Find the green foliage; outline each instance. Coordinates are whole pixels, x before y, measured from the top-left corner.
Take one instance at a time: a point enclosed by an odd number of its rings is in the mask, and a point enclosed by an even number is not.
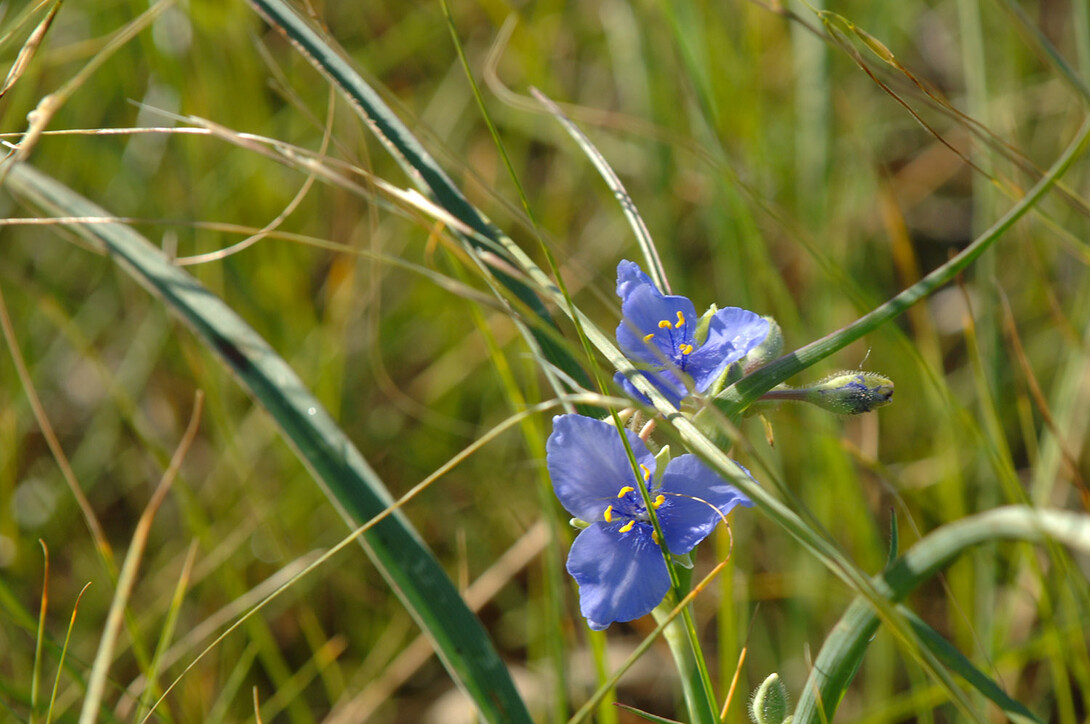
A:
[[[41,101],[77,78],[25,157],[30,164],[117,216],[180,263],[281,356],[395,497],[428,482],[401,511],[479,616],[537,718],[556,722],[608,694],[663,719],[682,711],[676,681],[656,687],[670,655],[650,620],[587,637],[560,561],[572,533],[548,496],[541,455],[549,417],[565,407],[608,403],[592,394],[557,402],[567,382],[613,375],[616,260],[656,254],[674,291],[774,316],[790,355],[732,384],[702,421],[760,481],[757,512],[740,511],[717,545],[728,566],[694,598],[693,613],[719,703],[775,670],[811,716],[885,722],[988,718],[993,710],[1071,724],[1085,717],[1090,680],[1090,595],[1082,565],[1024,512],[974,519],[1005,504],[1087,511],[1085,375],[1090,292],[1083,121],[1090,64],[1090,8],[1084,0],[1000,13],[978,2],[843,3],[826,12],[801,4],[544,2],[519,6],[451,1],[451,19],[519,186],[512,181],[471,92],[439,3],[367,2],[299,5],[337,61],[360,73],[449,185],[418,184],[419,164],[389,150],[308,59],[243,3],[177,2],[137,21],[147,3],[63,3],[33,52],[15,61],[51,8],[30,3],[0,16],[0,60],[17,71],[0,103],[1,131],[17,135]],[[138,721],[171,681],[179,682],[154,712],[163,721],[268,721],[456,721],[438,702],[453,686],[388,582],[357,546],[345,546],[197,659],[214,637],[351,533],[275,425],[212,350],[69,224],[7,224],[0,228],[0,289],[10,322],[0,376],[0,720],[75,720],[139,520],[183,435],[196,389],[207,396],[200,428],[153,523],[108,668],[103,720]],[[897,384],[892,405],[847,419],[788,404],[742,419],[740,409],[784,381],[806,390],[836,370],[876,370]],[[659,422],[675,455],[690,449],[731,470],[688,421]],[[585,135],[577,142],[529,91],[539,87]],[[3,191],[4,217],[47,216]],[[65,475],[39,420],[45,415],[71,469]],[[42,408],[37,413],[11,354],[17,348]],[[708,545],[695,556],[694,581],[716,563]],[[948,569],[903,567],[923,551],[946,564]],[[744,722],[743,694],[734,695],[725,721]],[[808,646],[831,680],[809,680]],[[899,557],[887,568],[892,509]],[[591,345],[585,352],[569,311],[574,310]],[[106,133],[141,125],[175,131]],[[50,547],[47,583],[38,538]],[[1003,537],[1040,543],[979,545]],[[565,285],[549,282],[551,255]],[[635,209],[615,202],[622,187]]]

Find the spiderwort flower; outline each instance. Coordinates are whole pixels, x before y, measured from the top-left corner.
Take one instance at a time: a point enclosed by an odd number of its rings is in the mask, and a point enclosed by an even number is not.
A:
[[[577,519],[590,523],[578,535],[569,552],[567,569],[579,585],[581,611],[591,629],[602,630],[615,621],[628,621],[644,616],[662,601],[670,587],[670,577],[631,464],[615,426],[584,416],[571,414],[554,417],[554,429],[547,442],[547,466],[557,495],[564,507]],[[682,556],[694,548],[735,505],[752,506],[752,501],[728,484],[694,455],[688,454],[672,459],[659,479],[655,477],[656,459],[636,434],[624,431],[644,477],[669,552]]]
[[[735,307],[711,310],[703,317],[698,317],[692,302],[687,297],[663,294],[635,262],[624,260],[618,264],[617,294],[622,300],[622,319],[616,331],[617,341],[625,355],[640,366],[639,373],[646,377],[676,406],[690,394],[690,385],[683,379],[686,375],[691,381],[691,389],[699,393],[705,392],[722,375],[729,365],[739,360],[764,340],[769,330],[769,322],[753,312]],[[614,379],[630,394],[644,402],[649,401],[619,372]]]

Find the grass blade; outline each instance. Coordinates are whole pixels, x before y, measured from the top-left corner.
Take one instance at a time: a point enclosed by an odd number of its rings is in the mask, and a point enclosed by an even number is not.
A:
[[[998,684],[974,666],[968,658],[912,611],[904,607],[898,609],[922,641],[941,661],[1009,715],[1013,717],[1019,717],[1042,724],[1042,720],[1020,703],[1008,696]]]
[[[874,588],[893,602],[899,601],[968,548],[988,541],[1017,540],[1036,542],[1054,539],[1083,552],[1090,552],[1090,516],[1054,510],[1037,510],[1024,506],[1008,506],[983,513],[943,526],[921,540],[883,574],[872,580]],[[809,678],[801,694],[794,716],[794,724],[810,724],[831,719],[879,624],[879,617],[867,599],[858,596],[833,629],[815,661]],[[941,659],[947,651],[940,647],[932,647],[928,637],[920,636]],[[954,669],[976,685],[965,670]]]
[[[167,304],[211,349],[215,350],[253,396],[268,411],[291,446],[352,528],[384,511],[393,501],[384,485],[326,411],[282,358],[225,303],[180,269],[130,227],[114,223],[77,226],[75,230],[97,247],[106,249],[130,275]],[[485,720],[493,722],[530,722],[530,717],[505,668],[478,619],[470,612],[446,573],[405,518],[397,512],[382,520],[364,535],[365,549],[419,625],[432,636],[437,653],[454,679],[480,709]],[[83,217],[109,216],[106,212],[51,178],[23,164],[7,166],[6,185],[50,214]]]
[[[648,272],[658,288],[665,294],[672,294],[671,289],[653,239],[636,206],[623,184],[605,158],[578,126],[565,115],[559,106],[538,89],[531,87],[531,93],[562,126],[591,161],[618,201],[643,254]]]

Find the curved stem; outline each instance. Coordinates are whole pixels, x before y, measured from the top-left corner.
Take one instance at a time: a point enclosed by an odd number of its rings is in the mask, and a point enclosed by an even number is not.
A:
[[[1090,116],[1088,116],[1062,155],[1028,193],[1003,216],[952,259],[934,270],[918,282],[849,325],[809,344],[749,374],[719,395],[717,403],[729,417],[737,414],[762,395],[799,372],[841,349],[880,325],[895,318],[916,303],[950,281],[975,260],[1041,199],[1082,152],[1090,135]]]
[[[872,579],[873,588],[892,602],[900,601],[918,586],[970,547],[990,541],[1011,540],[1038,542],[1053,539],[1083,552],[1090,553],[1090,516],[1055,510],[1036,510],[1027,506],[1009,506],[982,513],[941,527],[922,539],[884,572]],[[831,720],[881,619],[867,597],[858,596],[826,639],[800,697],[793,720],[794,724],[806,724]]]

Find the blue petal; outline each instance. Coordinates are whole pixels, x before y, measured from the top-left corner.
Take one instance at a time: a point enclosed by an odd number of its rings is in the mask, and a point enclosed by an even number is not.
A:
[[[693,378],[696,389],[702,393],[721,375],[728,365],[740,359],[764,340],[769,330],[769,322],[753,312],[735,307],[729,307],[717,311],[710,322],[708,336],[703,345],[689,357],[685,369]]]
[[[554,417],[553,431],[547,441],[547,467],[557,496],[568,511],[577,518],[588,521],[599,520],[607,507],[623,486],[636,484],[632,468],[616,428],[604,422],[580,415],[571,414]],[[638,462],[654,472],[656,463],[643,441],[631,431],[624,430]]]
[[[716,473],[695,455],[688,454],[672,459],[662,477],[661,491],[667,499],[657,512],[667,545],[672,553],[685,554],[705,538],[731,509],[737,505],[752,507],[753,503],[743,493],[727,483]]]
[[[688,391],[683,383],[669,370],[650,372],[643,370],[636,370],[633,374],[637,374],[649,380],[676,408],[680,407],[681,399],[688,395]],[[638,390],[628,377],[619,372],[614,375],[614,381],[623,388],[626,393],[640,403],[651,405],[650,399]]]
[[[617,294],[623,301],[637,287],[645,285],[650,287],[658,291],[650,277],[644,273],[637,263],[627,260],[623,260],[618,264],[617,271]]]
[[[651,286],[637,286],[625,298],[622,304],[622,319],[617,328],[616,337],[619,345],[630,359],[661,367],[675,357],[676,352],[668,331],[659,327],[659,322],[664,320],[676,323],[679,311],[687,321],[686,329],[674,331],[676,341],[691,341],[698,319],[692,302],[686,297],[674,295],[664,296]],[[644,336],[652,332],[656,336],[649,342],[644,342]]]
[[[650,524],[637,523],[631,531],[622,534],[617,530],[623,523],[596,523],[582,531],[572,544],[566,568],[579,585],[581,611],[591,629],[602,630],[615,621],[629,621],[644,616],[662,601],[670,586],[669,574],[659,546],[653,542]]]

